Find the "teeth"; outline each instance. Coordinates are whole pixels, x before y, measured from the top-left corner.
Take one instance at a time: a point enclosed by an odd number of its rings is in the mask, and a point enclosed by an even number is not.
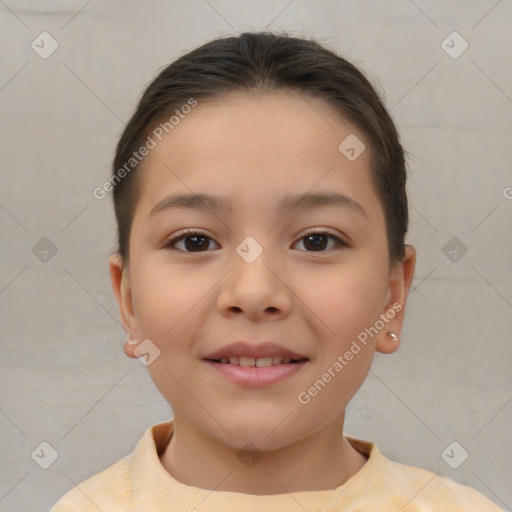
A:
[[[272,357],[264,357],[260,358],[257,358],[256,361],[256,366],[259,367],[267,367],[272,365]]]
[[[256,361],[255,358],[242,356],[242,357],[239,358],[239,365],[242,366],[246,367],[250,366],[254,366]],[[230,357],[230,361],[231,363],[231,359]]]
[[[291,358],[287,357],[279,356],[270,356],[266,357],[256,358],[245,356],[238,357],[236,356],[230,356],[230,358],[224,357],[219,360],[220,363],[227,364],[237,365],[245,367],[266,367],[274,365],[287,364],[291,363]]]

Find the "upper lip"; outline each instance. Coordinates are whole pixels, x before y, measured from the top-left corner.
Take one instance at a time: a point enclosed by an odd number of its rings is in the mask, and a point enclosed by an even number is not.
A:
[[[243,356],[256,358],[279,356],[286,357],[297,360],[306,359],[306,356],[292,351],[272,342],[266,342],[255,344],[242,341],[229,344],[203,357],[203,359],[219,359],[232,356],[242,357]]]

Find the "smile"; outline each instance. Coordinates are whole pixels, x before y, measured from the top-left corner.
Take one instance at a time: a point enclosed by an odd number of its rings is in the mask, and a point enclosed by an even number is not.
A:
[[[249,357],[237,357],[233,356],[229,358],[224,357],[220,360],[203,359],[204,362],[219,375],[239,385],[251,388],[268,386],[292,377],[300,372],[309,361],[310,359],[292,360],[288,357],[283,357],[279,356],[255,358]]]

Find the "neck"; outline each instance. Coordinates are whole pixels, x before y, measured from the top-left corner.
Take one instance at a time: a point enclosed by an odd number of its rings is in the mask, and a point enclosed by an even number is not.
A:
[[[310,436],[284,447],[264,452],[243,452],[251,458],[241,458],[240,449],[229,446],[212,437],[186,420],[175,415],[174,420],[174,432],[168,445],[160,457],[162,465],[175,479],[183,484],[211,490],[258,495],[271,495],[305,491],[316,491],[334,489],[343,484],[363,467],[367,459],[353,448],[343,435],[343,415]]]

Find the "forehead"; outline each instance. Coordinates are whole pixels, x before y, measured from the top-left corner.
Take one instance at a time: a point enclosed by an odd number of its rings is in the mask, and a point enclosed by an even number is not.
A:
[[[369,143],[361,132],[330,105],[322,100],[291,91],[278,91],[273,93],[255,94],[232,93],[214,101],[198,101],[198,105],[158,140],[154,138],[156,145],[143,162],[140,201],[147,211],[166,195],[175,191],[194,193],[201,192],[233,197],[241,205],[265,199],[276,201],[286,195],[305,192],[318,188],[346,193],[372,194]],[[366,149],[352,162],[340,150],[340,143],[354,136]]]

